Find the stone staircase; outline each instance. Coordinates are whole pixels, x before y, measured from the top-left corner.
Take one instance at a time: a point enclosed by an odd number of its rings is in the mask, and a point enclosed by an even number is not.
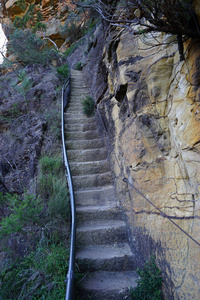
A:
[[[126,226],[115,196],[113,181],[108,159],[108,151],[106,145],[106,139],[98,132],[95,117],[86,117],[82,112],[81,100],[83,96],[89,94],[89,89],[85,86],[84,77],[81,71],[71,70],[71,96],[65,117],[65,128],[67,152],[70,165],[75,193],[77,220],[77,245],[76,260],[80,269],[87,274],[78,286],[79,292],[79,299],[106,300],[130,299],[129,292],[130,287],[135,288],[137,276],[134,270],[134,261],[133,256],[127,241],[127,237]]]

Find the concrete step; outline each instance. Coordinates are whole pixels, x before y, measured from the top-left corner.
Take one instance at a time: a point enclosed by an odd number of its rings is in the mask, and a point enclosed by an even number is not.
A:
[[[70,169],[72,176],[85,175],[91,174],[89,175],[105,173],[110,171],[110,166],[108,160],[101,160],[103,161],[85,162],[70,162]]]
[[[67,132],[67,125],[65,125],[65,134],[66,140],[78,140],[82,139],[80,140],[86,139],[84,140],[93,139],[97,139],[101,136],[100,135],[97,130],[93,130],[83,131],[85,132],[81,131],[73,131]]]
[[[116,206],[107,205],[103,206],[99,206],[95,205],[97,206],[77,206],[76,208],[77,220],[77,224],[81,224],[92,221],[98,221],[105,220],[103,221],[110,220],[118,220],[123,219],[123,216],[121,210]]]
[[[93,223],[91,222],[85,223],[81,225],[77,226],[76,235],[77,233],[77,247],[80,247],[88,245],[110,245],[116,243],[120,243],[125,241],[127,237],[126,236],[126,227],[125,222],[120,220],[116,221],[117,220],[112,221],[108,220],[110,221],[101,221]]]
[[[98,138],[100,139],[84,140],[67,140],[66,143],[66,148],[69,150],[73,150],[90,149],[101,148],[105,146],[106,144],[106,138]]]
[[[96,188],[92,188],[81,190],[75,192],[75,196],[76,204],[80,206],[84,206],[93,205],[91,206],[98,205],[118,205],[117,201],[115,200],[115,196],[114,187],[111,185],[109,186],[100,187]]]
[[[97,300],[131,300],[130,292],[130,288],[136,288],[137,284],[138,275],[133,271],[110,272],[108,271],[96,271],[98,272],[89,273],[80,284],[79,289],[79,294],[82,300],[90,299]]]
[[[111,271],[109,270],[116,271],[126,271],[130,270],[130,271],[134,269],[134,258],[129,246],[127,243],[119,245],[104,245],[90,246],[79,249],[77,249],[76,256],[76,261],[81,271],[85,272],[86,271],[93,271],[100,270]]]
[[[85,124],[90,123],[96,122],[96,120],[94,116],[92,117],[88,117],[85,115],[80,118],[73,117],[72,115],[67,113],[66,111],[64,114],[64,117],[65,125],[69,124],[73,124],[82,123],[80,124],[87,123]]]
[[[76,118],[82,118],[80,117],[85,115],[84,114],[82,110],[83,109],[80,109],[76,111],[67,111],[68,114]]]
[[[75,150],[68,150],[67,152],[67,156],[70,162],[87,162],[98,161],[107,159],[108,153],[107,149],[105,148],[96,148],[98,149],[93,149]]]
[[[80,131],[82,130],[83,132],[91,130],[96,130],[97,128],[97,127],[96,123],[90,123],[86,124],[88,123],[84,124],[85,123],[81,124],[83,123],[77,123],[75,124],[69,124],[65,126],[67,127],[65,127],[67,131]]]
[[[76,191],[80,189],[96,187],[112,184],[113,180],[112,181],[112,176],[111,172],[107,172],[107,173],[98,174],[86,175],[76,176],[72,176],[74,190]]]

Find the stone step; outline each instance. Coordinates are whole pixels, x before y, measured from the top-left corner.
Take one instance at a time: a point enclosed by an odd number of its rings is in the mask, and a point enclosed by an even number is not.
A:
[[[76,209],[77,220],[77,224],[82,224],[86,222],[94,221],[98,221],[105,220],[103,221],[110,220],[116,220],[123,219],[122,213],[119,207],[115,206],[107,205],[103,206],[99,206],[95,205],[97,206],[77,206]]]
[[[67,127],[65,127],[67,131],[83,131],[83,132],[92,130],[96,130],[97,128],[97,127],[96,123],[89,123],[87,124],[77,123],[75,124],[69,124],[65,126]]]
[[[76,80],[72,80],[71,83],[72,86],[73,84],[73,90],[72,92],[82,91],[84,94],[84,91],[89,93],[90,92],[88,87],[89,86],[83,83],[80,83],[80,82]]]
[[[105,173],[110,171],[110,166],[108,160],[101,160],[103,161],[85,162],[70,162],[70,169],[72,176],[84,175],[88,175]]]
[[[77,247],[85,246],[88,245],[110,245],[116,243],[121,243],[125,241],[126,239],[126,227],[125,222],[120,220],[116,221],[116,220],[112,221],[108,220],[110,221],[101,221],[93,223],[91,222],[85,223],[81,225],[77,226],[76,234],[77,238]]]
[[[113,180],[112,181],[112,176],[111,172],[105,172],[107,173],[98,174],[86,175],[76,176],[72,176],[74,190],[76,191],[80,189],[96,187],[107,185],[111,184]]]
[[[78,118],[82,116],[84,116],[84,114],[82,110],[83,109],[80,109],[76,111],[68,111],[67,109],[67,113],[72,116]]]
[[[134,269],[134,258],[129,246],[127,243],[119,245],[104,245],[90,246],[79,249],[77,249],[76,256],[76,261],[79,267],[82,272],[87,271],[105,270],[106,271],[126,271],[130,270],[130,271]]]
[[[90,299],[97,300],[131,300],[132,298],[130,295],[130,287],[134,289],[137,285],[138,275],[133,271],[121,271],[117,272],[101,271],[97,271],[89,274],[81,282],[79,286],[79,294],[82,300],[86,300]]]
[[[89,130],[87,131],[73,131],[67,132],[66,130],[65,137],[66,135],[66,140],[82,140],[86,139],[84,140],[93,139],[98,139],[100,135],[99,134],[97,130]],[[65,131],[67,127],[67,126],[66,124],[65,127]]]
[[[72,113],[70,112],[83,111],[83,106],[79,103],[80,104],[76,103],[78,104],[74,104],[67,107],[66,111]]]
[[[95,122],[95,117],[88,117],[84,115],[80,118],[75,117],[71,114],[69,114],[66,112],[65,111],[64,118],[65,125],[69,124],[84,123],[91,123]]]
[[[79,105],[75,106],[74,104],[73,108],[71,105],[71,107],[67,107],[66,112],[69,113],[70,111],[70,115],[72,113],[76,113],[78,111],[83,111],[83,109],[82,105]]]
[[[87,88],[79,86],[78,84],[73,84],[75,85],[75,89],[72,90],[70,94],[70,98],[74,97],[72,96],[77,96],[77,95],[83,98],[86,96],[90,96],[90,92]]]
[[[107,159],[108,153],[107,149],[103,148],[93,149],[75,150],[68,150],[67,152],[67,156],[70,162],[87,162],[98,161]]]
[[[69,150],[75,150],[80,149],[78,150],[85,149],[90,149],[101,148],[105,146],[106,138],[104,143],[104,138],[98,138],[100,139],[84,140],[67,140],[66,143],[66,148]]]
[[[93,205],[118,205],[117,201],[115,200],[115,196],[114,187],[112,185],[108,186],[95,188],[92,188],[81,190],[75,192],[75,196],[76,204],[82,206]]]

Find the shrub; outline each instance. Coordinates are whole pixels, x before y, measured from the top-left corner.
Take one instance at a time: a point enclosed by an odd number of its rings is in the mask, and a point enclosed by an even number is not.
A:
[[[41,172],[44,176],[45,174],[47,175],[51,173],[51,174],[55,174],[57,175],[59,174],[62,167],[62,162],[61,158],[57,157],[53,157],[45,156],[40,159],[40,162]]]
[[[40,159],[40,166],[39,189],[40,196],[49,201],[48,202],[48,213],[51,219],[52,220],[58,218],[60,218],[66,222],[69,218],[69,210],[70,212],[69,203],[69,193],[67,187],[66,177],[62,173],[62,160],[58,157],[51,157],[45,156]]]
[[[140,278],[138,281],[138,285],[135,290],[132,290],[131,293],[133,299],[138,300],[151,300],[149,299],[156,300],[161,300],[162,298],[161,290],[162,286],[162,281],[161,272],[157,266],[156,267],[155,258],[151,257],[150,261],[146,263],[143,269],[137,269],[138,275],[139,273]]]
[[[60,79],[63,81],[67,79],[70,73],[68,64],[64,64],[66,65],[62,65],[62,66],[57,68],[57,73]]]
[[[40,167],[39,186],[39,194],[45,199],[49,199],[53,192],[53,185],[52,183],[54,178],[59,176],[60,178],[60,174],[62,163],[61,159],[54,157],[45,156],[41,158],[39,162]]]
[[[62,178],[53,177],[52,180],[53,191],[50,197],[48,205],[49,210],[49,214],[52,220],[53,219],[61,217],[64,221],[68,221],[69,219],[70,212],[69,199],[69,193],[67,187],[66,179],[64,177]]]
[[[32,252],[29,256],[6,265],[0,271],[0,299],[19,299],[23,300],[30,299],[64,299],[66,286],[65,281],[66,273],[68,265],[69,250],[63,242],[57,242],[53,240],[47,240],[46,237],[42,244],[38,244],[36,251]]]
[[[4,198],[4,202],[6,198],[6,200],[10,214],[6,217],[2,218],[1,222],[0,223],[1,228],[0,235],[0,239],[4,239],[3,238],[8,236],[13,233],[23,231],[23,228],[28,224],[34,224],[38,222],[39,220],[39,215],[43,209],[43,205],[40,199],[35,197],[34,195],[25,194],[22,200],[18,195],[15,195],[7,194],[4,196],[1,195],[1,198]]]
[[[80,62],[76,64],[75,69],[78,70],[82,70],[83,66],[82,68],[82,63]]]
[[[90,96],[86,96],[84,100],[82,102],[84,115],[85,113],[87,116],[91,116],[94,115],[94,110],[95,106],[93,98]]]
[[[22,17],[16,16],[13,23],[14,27],[20,29],[24,29],[31,28],[32,32],[34,32],[34,33],[39,30],[44,30],[46,29],[46,25],[40,21],[44,20],[43,19],[42,13],[39,11],[38,10],[36,14],[35,4],[29,4],[29,6],[27,10],[23,16]],[[18,0],[17,3],[18,6],[21,7],[22,10],[25,11],[27,7],[27,4],[25,0]]]
[[[49,49],[45,47],[45,41],[36,36],[36,35],[29,30],[22,30],[16,29],[12,35],[10,37],[10,51],[14,53],[19,61],[20,62],[25,65],[32,64],[37,64],[46,65],[51,62],[52,56],[52,51]]]
[[[61,116],[60,111],[58,107],[53,108],[55,109],[49,110],[48,109],[48,113],[47,111],[44,116],[46,121],[47,121],[48,131],[51,137],[51,141],[54,142],[54,139],[56,143],[57,141],[57,140],[61,139],[61,132],[60,128],[61,120]],[[59,87],[59,94],[62,92],[62,86],[61,89]],[[55,91],[60,99],[60,94],[59,96],[58,94],[58,90]],[[50,153],[50,151],[47,152]]]

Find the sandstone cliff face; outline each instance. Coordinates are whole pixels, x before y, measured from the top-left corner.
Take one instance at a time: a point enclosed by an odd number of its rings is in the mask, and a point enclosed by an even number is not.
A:
[[[52,0],[47,0],[37,1],[39,0],[26,1],[27,8],[24,10],[19,6],[17,4],[17,0],[9,0],[7,1],[2,1],[0,12],[0,16],[3,20],[1,22],[3,26],[10,25],[14,21],[15,17],[22,17],[27,10],[30,4],[35,4],[35,13],[40,11],[42,15],[44,24],[46,25],[47,29],[45,33],[45,36],[50,38],[56,43],[58,47],[62,46],[65,41],[65,39],[61,33],[61,28],[64,24],[69,12],[69,10],[74,8],[74,6],[70,0],[60,1],[55,0],[51,1]]]
[[[198,299],[200,294],[199,284],[200,276],[200,247],[183,232],[167,219],[167,215],[180,227],[199,242],[200,214],[200,201],[199,197],[200,185],[200,118],[199,43],[189,40],[184,45],[186,52],[186,61],[180,62],[175,36],[158,34],[152,34],[135,37],[129,32],[118,29],[107,35],[105,44],[101,52],[100,38],[90,54],[101,56],[100,63],[93,68],[96,76],[89,75],[94,96],[111,137],[111,158],[116,180],[116,190],[126,217],[130,241],[135,257],[135,262],[138,267],[152,254],[156,255],[158,264],[162,270],[165,283],[165,299]],[[89,62],[87,70],[92,70],[92,62]],[[148,198],[159,210],[149,203]]]

